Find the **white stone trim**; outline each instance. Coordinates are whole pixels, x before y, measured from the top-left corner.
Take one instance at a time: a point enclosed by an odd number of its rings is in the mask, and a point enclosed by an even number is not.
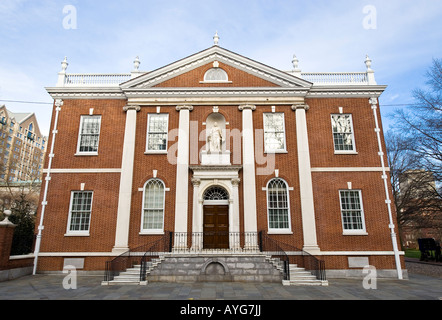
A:
[[[374,256],[372,255],[381,256],[394,256],[396,252],[392,251],[322,251],[317,255],[326,256],[334,256],[332,255],[339,256],[368,256]],[[403,255],[405,254],[402,250],[399,255]]]
[[[65,169],[51,169],[51,174],[83,174],[81,173],[90,174],[94,174],[99,173],[97,174],[104,173],[121,173],[122,169],[120,168],[99,168],[93,169],[95,168],[91,168],[83,169],[85,168],[80,169],[74,168],[67,168]],[[48,173],[48,169],[44,169],[42,173]]]
[[[382,172],[382,168],[380,167],[327,167],[319,168],[321,167],[317,167],[315,168],[311,168],[311,172]],[[391,171],[388,167],[386,171]]]
[[[391,251],[321,251],[316,255],[323,256],[393,256],[395,252]],[[41,252],[38,256],[51,257],[108,257],[116,256],[116,254],[112,252]],[[31,255],[21,256],[12,256],[11,259],[12,260],[24,259],[33,257],[32,253]],[[287,255],[303,255],[302,251],[286,251]],[[403,255],[405,254],[402,250],[398,254]],[[139,254],[144,254],[143,252]]]

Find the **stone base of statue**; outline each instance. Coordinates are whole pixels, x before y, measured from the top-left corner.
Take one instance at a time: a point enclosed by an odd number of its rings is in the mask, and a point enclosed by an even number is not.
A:
[[[230,151],[217,152],[203,151],[201,153],[201,164],[204,165],[230,165]]]

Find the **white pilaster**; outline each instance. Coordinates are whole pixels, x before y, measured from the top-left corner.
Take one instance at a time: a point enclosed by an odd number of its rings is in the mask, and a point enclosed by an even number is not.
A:
[[[233,190],[232,195],[233,198],[230,204],[230,206],[232,213],[230,216],[230,232],[234,235],[230,242],[230,248],[234,250],[240,250],[240,235],[239,237],[240,230],[239,207],[239,188],[240,178],[235,178],[231,180]]]
[[[243,170],[244,210],[244,230],[246,234],[246,248],[253,249],[257,247],[257,237],[256,239],[257,228],[256,191],[255,174],[255,163],[254,142],[253,111],[256,110],[256,106],[252,105],[242,105],[238,107],[242,114],[242,133],[243,139],[242,143],[243,157]],[[251,236],[247,236],[248,232]]]
[[[192,178],[193,192],[193,198],[192,231],[193,238],[192,241],[192,248],[195,252],[201,250],[203,245],[202,238],[200,235],[203,231],[203,223],[202,219],[201,206],[199,200],[199,189],[201,184],[201,180],[196,178]]]
[[[190,119],[190,112],[194,107],[185,105],[183,106],[177,106],[176,110],[180,112],[179,119],[178,148],[177,155],[176,198],[175,211],[175,232],[178,237],[175,237],[174,249],[182,249],[187,248],[187,237],[180,237],[180,233],[187,233],[188,199],[188,189],[189,151],[189,141]]]
[[[316,229],[314,203],[310,160],[308,136],[306,116],[306,111],[310,107],[306,105],[293,105],[291,109],[296,111],[296,128],[297,138],[298,160],[300,193],[301,203],[304,244],[303,250],[311,254],[319,253],[320,250],[317,243]]]
[[[120,186],[117,217],[116,232],[115,245],[112,252],[122,253],[130,249],[128,243],[130,218],[133,171],[135,150],[136,128],[136,119],[137,113],[141,108],[138,106],[127,106],[122,109],[126,112],[126,120],[124,141],[123,148],[122,164],[120,180]]]

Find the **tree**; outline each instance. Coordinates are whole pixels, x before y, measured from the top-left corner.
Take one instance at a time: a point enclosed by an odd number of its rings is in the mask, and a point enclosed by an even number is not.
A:
[[[427,89],[416,89],[412,92],[417,103],[410,108],[395,111],[393,115],[395,122],[395,128],[386,133],[386,142],[395,204],[397,209],[398,223],[400,229],[407,227],[412,229],[419,230],[426,228],[431,228],[437,233],[440,241],[442,229],[442,190],[441,186],[442,178],[442,59],[434,59],[431,68],[426,72],[427,83]]]
[[[31,253],[33,249],[35,221],[35,215],[38,205],[41,183],[38,176],[34,173],[30,171],[25,174],[30,180],[19,182],[11,182],[7,179],[0,179],[0,203],[1,217],[5,209],[11,210],[12,214],[9,220],[16,225],[14,232],[11,251],[11,255],[21,255]],[[5,166],[0,166],[0,172],[6,172]]]

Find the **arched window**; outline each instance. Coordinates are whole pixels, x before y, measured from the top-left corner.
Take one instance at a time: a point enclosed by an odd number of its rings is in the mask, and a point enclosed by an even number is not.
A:
[[[29,132],[33,132],[33,124],[31,124],[33,123],[29,124],[29,129],[28,130]]]
[[[143,210],[142,231],[159,232],[163,232],[164,224],[164,216],[165,194],[165,186],[163,182],[159,179],[152,179],[147,181],[144,188],[143,203]]]
[[[226,72],[223,69],[219,68],[211,68],[206,72],[204,77],[204,81],[219,82],[227,82],[228,80],[228,76]]]
[[[203,199],[206,200],[229,200],[229,195],[225,189],[219,186],[212,186],[205,191]]]
[[[288,188],[287,184],[284,180],[279,178],[274,179],[270,180],[267,186],[267,195],[268,217],[268,221],[269,231],[291,231],[290,217],[289,198]]]

